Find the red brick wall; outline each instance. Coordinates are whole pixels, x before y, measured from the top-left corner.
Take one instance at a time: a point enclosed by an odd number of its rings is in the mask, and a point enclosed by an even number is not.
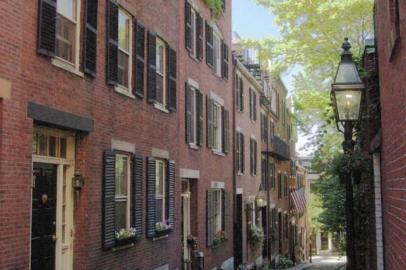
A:
[[[248,224],[247,223],[247,211],[245,211],[249,197],[253,197],[256,198],[259,194],[259,188],[261,184],[261,144],[263,144],[261,137],[261,108],[259,100],[262,92],[261,88],[257,89],[245,73],[246,72],[237,66],[235,68],[237,75],[243,79],[244,93],[243,99],[244,107],[243,112],[235,111],[235,121],[236,131],[241,132],[244,136],[244,159],[245,169],[244,174],[236,176],[236,188],[240,188],[243,189],[242,198],[243,196],[243,227],[242,231],[243,233],[242,237],[243,241],[243,254],[244,262],[251,263],[255,262],[255,259],[261,255],[262,249],[252,249],[247,241]],[[257,174],[254,176],[251,175],[250,158],[250,144],[251,136],[254,136],[258,146],[257,153]],[[250,119],[249,89],[251,88],[256,93],[257,101],[257,114],[256,121]],[[266,198],[266,192],[261,192],[265,200]]]
[[[179,34],[178,59],[179,73],[178,102],[179,134],[178,139],[179,167],[189,169],[200,170],[200,179],[197,180],[197,220],[191,222],[197,222],[197,227],[198,249],[204,252],[205,258],[205,269],[211,269],[216,266],[221,266],[221,263],[233,256],[233,226],[232,219],[229,220],[228,229],[228,241],[224,243],[221,247],[215,249],[207,248],[206,209],[206,192],[211,186],[211,181],[217,181],[224,182],[226,190],[230,195],[231,205],[233,205],[233,158],[232,154],[233,144],[232,118],[233,102],[232,85],[231,52],[231,1],[226,1],[226,12],[215,20],[225,41],[229,47],[229,80],[219,78],[213,74],[213,72],[206,63],[205,48],[204,51],[204,58],[200,63],[190,57],[185,47],[185,12],[185,5],[184,1],[178,1],[179,19]],[[225,107],[230,113],[230,152],[224,156],[220,156],[213,153],[206,145],[207,138],[206,107],[206,96],[213,92],[224,100]],[[204,95],[203,113],[204,117],[204,135],[203,146],[197,150],[190,148],[185,139],[185,83],[189,78],[197,82],[201,91]],[[198,7],[198,11],[205,21],[210,19],[212,15],[210,11],[203,0],[195,0],[194,2]]]
[[[389,14],[389,1],[376,1],[376,32],[379,62],[380,98],[382,109],[381,119],[382,127],[382,172],[383,182],[382,186],[383,200],[383,208],[385,255],[385,259],[386,269],[395,270],[405,269],[406,263],[406,203],[405,199],[406,195],[406,154],[405,156],[406,148],[406,94],[405,87],[406,87],[404,58],[406,57],[405,43],[406,27],[405,21],[406,17],[406,3],[400,0],[400,43],[392,58],[389,62],[390,54],[388,42],[390,38],[391,28]]]
[[[2,23],[0,30],[0,78],[6,79],[12,82],[12,95],[10,100],[0,100],[1,143],[0,148],[0,246],[0,269],[28,269],[30,253],[31,181],[32,169],[31,148],[33,121],[27,117],[27,103],[31,101],[61,110],[95,119],[95,131],[83,136],[78,136],[76,167],[85,177],[85,185],[75,203],[75,218],[74,269],[150,269],[168,263],[171,270],[180,267],[180,217],[180,195],[177,194],[177,214],[175,230],[167,239],[152,241],[144,238],[132,248],[120,251],[102,251],[102,185],[102,152],[110,148],[112,138],[135,144],[136,151],[144,156],[151,155],[151,148],[166,149],[170,154],[170,158],[177,161],[177,139],[179,135],[177,114],[166,114],[154,108],[144,99],[132,99],[117,93],[106,85],[105,71],[106,41],[105,21],[106,1],[99,1],[97,63],[97,74],[94,80],[77,76],[52,65],[50,59],[40,56],[36,53],[37,33],[38,1],[1,1],[0,6],[0,16]],[[156,32],[174,48],[177,48],[178,32],[178,1],[149,0],[131,1],[120,0],[120,3],[134,16],[145,24],[146,28]],[[177,180],[177,192],[181,190]],[[181,84],[179,79],[179,93]]]

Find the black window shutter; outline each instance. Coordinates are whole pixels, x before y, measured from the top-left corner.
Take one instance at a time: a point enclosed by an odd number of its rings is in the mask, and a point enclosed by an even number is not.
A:
[[[186,0],[185,1],[185,46],[188,51],[191,51],[192,49],[192,24],[191,7],[190,3]]]
[[[104,161],[103,190],[103,249],[109,249],[115,247],[115,158],[115,152],[111,150],[104,151]]]
[[[37,51],[38,53],[47,56],[54,56],[56,47],[55,42],[56,44],[56,9],[57,5],[56,0],[40,0],[39,3],[38,31],[38,41],[37,47],[38,45]]]
[[[241,136],[241,149],[242,153],[241,168],[241,169],[244,174],[245,168],[245,138],[243,134],[239,135]]]
[[[193,134],[192,127],[192,117],[191,101],[192,103],[191,90],[189,85],[186,81],[185,86],[185,129],[186,141],[187,143],[191,143],[192,141],[192,132]]]
[[[148,82],[147,80],[148,85],[148,101],[152,103],[156,102],[157,97],[156,80],[156,34],[153,32],[148,31]]]
[[[96,69],[97,63],[96,65],[97,51],[97,20],[98,0],[86,0],[86,21],[85,36],[84,40],[85,44],[84,53],[84,72],[88,75],[92,77],[96,77]]]
[[[240,106],[240,110],[243,111],[244,109],[244,89],[243,80],[244,79],[240,78],[240,103],[241,101]]]
[[[256,122],[257,118],[257,96],[255,92],[253,90],[253,118]]]
[[[229,137],[229,112],[223,106],[222,108],[222,129],[223,147],[223,151],[224,153],[228,153],[229,151],[229,144],[230,146]]]
[[[207,116],[207,146],[210,148],[214,147],[213,146],[214,134],[213,109],[213,101],[207,96],[206,106]]]
[[[209,190],[207,191],[206,200],[206,219],[207,241],[207,245],[208,247],[212,246],[215,233],[214,223],[215,219],[214,204],[214,195],[215,197],[213,190]]]
[[[176,87],[177,67],[176,55],[176,51],[171,48],[167,45],[167,86],[168,92],[167,90],[168,99],[167,106],[169,111],[173,112],[176,111],[177,106],[176,102],[177,102],[176,94],[177,95]]]
[[[229,51],[228,46],[224,43],[223,39],[221,44],[222,56],[222,77],[226,79],[228,79],[228,74],[229,60],[228,62],[229,56]]]
[[[116,0],[108,0],[107,15],[107,62],[106,60],[107,66],[107,84],[112,85],[117,85],[118,81],[118,17],[119,9],[118,4]]]
[[[256,148],[258,148],[257,143],[258,142],[254,141],[254,171],[256,176],[257,172],[257,168],[258,152],[257,154],[258,149]]]
[[[167,208],[168,212],[169,226],[170,224],[172,230],[174,230],[175,220],[175,203],[176,189],[175,191],[176,184],[175,163],[174,161],[168,161],[168,168],[167,189],[168,193]]]
[[[240,137],[238,132],[236,132],[235,137],[235,161],[236,171],[237,173],[241,171],[240,162],[240,141],[239,139]]]
[[[155,236],[155,229],[156,219],[155,221],[156,213],[156,202],[155,198],[156,192],[156,162],[154,158],[148,156],[147,163],[147,218],[147,224],[146,229],[147,233],[147,237],[152,238]]]
[[[227,238],[231,236],[229,230],[230,227],[229,224],[231,220],[230,215],[231,211],[230,207],[231,207],[230,201],[230,197],[229,193],[224,190],[222,190],[222,202],[223,200],[222,207],[222,219],[223,231],[224,231]]]
[[[133,94],[141,98],[145,97],[144,96],[144,79],[145,57],[145,28],[143,24],[138,21],[134,22],[134,38],[133,45],[134,43],[133,65],[134,69],[133,70],[134,85]]]
[[[226,0],[222,0],[222,7],[224,13],[226,9]]]
[[[141,155],[135,154],[133,160],[133,177],[132,181],[133,195],[133,225],[136,230],[136,234],[139,239],[143,234],[142,230],[143,212],[143,200],[144,196],[143,192],[144,166],[144,160]]]
[[[201,91],[197,91],[197,114],[198,112],[197,119],[197,143],[200,147],[201,146],[203,145],[203,124],[204,120],[203,119],[203,95]]]
[[[203,58],[204,39],[204,22],[202,16],[199,14],[198,13],[197,20],[197,58],[200,60],[204,59]]]
[[[250,139],[250,174],[253,175],[253,141],[254,140]]]
[[[213,68],[214,64],[214,55],[213,36],[213,30],[211,26],[206,22],[206,62],[209,67]]]
[[[252,99],[253,99],[252,96],[252,91],[250,87],[249,89],[249,114],[251,121],[253,118],[253,110],[252,106],[253,108]]]
[[[239,107],[240,102],[239,97],[240,96],[239,93],[239,79],[238,75],[235,75],[235,107],[238,112],[240,109],[240,105]]]

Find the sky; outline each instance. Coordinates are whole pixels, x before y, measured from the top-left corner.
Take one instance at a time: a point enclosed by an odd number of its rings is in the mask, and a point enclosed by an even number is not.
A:
[[[233,6],[232,11],[233,16],[232,19],[232,29],[243,38],[252,38],[259,39],[267,37],[279,37],[280,33],[275,22],[275,16],[267,9],[256,4],[255,0],[233,0],[232,3]],[[293,68],[289,74],[285,74],[281,77],[290,93],[292,90],[292,76],[300,70],[297,68]],[[299,134],[298,142],[295,149],[302,155],[308,155],[312,153],[303,149],[302,149],[307,140],[303,135]]]

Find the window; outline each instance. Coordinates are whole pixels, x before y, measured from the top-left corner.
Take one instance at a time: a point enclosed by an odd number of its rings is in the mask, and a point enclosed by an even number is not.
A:
[[[79,39],[80,29],[79,25],[80,9],[80,0],[58,0],[57,3],[56,30],[56,56],[59,58],[64,60],[78,68],[79,56]]]
[[[119,12],[118,35],[119,40],[118,45],[118,84],[122,86],[127,89],[131,88],[130,87],[130,79],[131,75],[130,71],[131,63],[131,22],[130,15],[126,12],[120,8]]]
[[[222,192],[224,192],[220,189],[216,189],[218,190],[214,190],[214,196],[213,196],[215,208],[214,207],[215,225],[215,231],[216,233],[222,230],[223,230],[223,226],[222,221],[223,221],[222,214],[222,208],[223,204],[222,197]]]
[[[55,134],[47,134],[43,132],[36,132],[33,134],[32,147],[32,153],[35,155],[62,158],[66,158],[67,150],[67,138],[64,136],[58,136]]]
[[[242,133],[238,132],[237,131],[236,138],[236,157],[237,173],[239,174],[243,174],[244,172],[244,136]]]
[[[165,161],[161,160],[156,160],[156,197],[155,195],[156,203],[156,215],[155,219],[157,223],[165,223],[166,225],[166,199],[167,197],[166,192],[167,194],[166,185],[166,175],[167,170],[166,166],[167,166]]]
[[[256,139],[251,139],[250,142],[250,159],[251,175],[255,176],[257,173],[257,142],[254,140]]]
[[[263,142],[267,142],[268,138],[268,122],[267,117],[265,113],[261,112],[261,138]]]
[[[219,104],[215,103],[214,102],[213,113],[213,120],[214,118],[213,125],[214,139],[213,146],[214,150],[219,151],[217,152],[222,152],[222,143],[221,124],[221,107]]]
[[[277,178],[278,184],[278,198],[281,199],[282,197],[282,190],[283,186],[282,181],[282,177],[281,173],[278,173],[278,180]]]
[[[214,70],[217,76],[221,77],[222,75],[221,65],[222,61],[222,43],[221,39],[217,33],[215,32],[213,32],[213,38],[214,56]]]
[[[257,114],[256,110],[257,106],[257,99],[256,94],[254,90],[250,88],[249,90],[250,98],[250,119],[255,121],[257,118]]]
[[[267,189],[268,189],[268,183],[267,179],[269,179],[268,172],[269,174],[269,169],[267,165],[267,159],[265,154],[261,154],[261,182],[262,188]]]
[[[236,105],[237,111],[243,112],[242,111],[244,110],[244,106],[243,89],[243,80],[241,76],[236,75],[236,81],[235,83],[236,87],[235,92],[236,90]]]
[[[117,232],[123,229],[130,229],[130,207],[131,203],[130,198],[130,169],[131,171],[130,159],[128,155],[120,154],[116,154],[115,171],[115,227]]]
[[[156,80],[157,102],[164,107],[166,107],[166,53],[166,47],[164,41],[158,38],[157,37],[156,44]]]

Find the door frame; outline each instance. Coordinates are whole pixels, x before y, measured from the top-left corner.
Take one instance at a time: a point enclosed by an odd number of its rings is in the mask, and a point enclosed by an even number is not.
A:
[[[33,173],[34,163],[52,164],[57,166],[56,177],[56,231],[55,254],[55,270],[73,270],[73,254],[74,232],[74,196],[73,192],[72,181],[75,171],[75,147],[76,137],[74,132],[44,127],[35,126],[33,130],[33,134],[36,133],[47,135],[62,136],[66,138],[66,158],[44,156],[32,154],[32,160],[31,164]],[[62,224],[60,224],[62,219],[62,199],[64,184],[65,184],[66,199],[65,206],[66,215],[65,224],[66,224],[65,231],[66,229],[65,239],[69,239],[66,244],[62,245],[61,241],[62,237]],[[31,269],[31,256],[32,220],[32,203],[34,182],[31,183],[30,218],[30,238],[29,269]],[[64,250],[68,250],[64,259],[62,255]]]
[[[182,180],[185,182],[187,186],[187,190],[186,191],[182,191],[181,196],[182,211],[181,215],[182,229],[181,234],[183,239],[182,248],[182,258],[184,259],[188,259],[190,262],[192,259],[191,248],[188,246],[187,241],[187,237],[188,235],[185,236],[185,231],[188,231],[189,234],[191,234],[191,194],[192,196],[190,185],[190,180],[186,179]],[[185,221],[185,202],[187,202],[188,214]],[[187,267],[187,263],[183,262],[185,269],[189,269]],[[187,224],[187,228],[185,228],[185,223]],[[184,256],[187,255],[187,258]]]

